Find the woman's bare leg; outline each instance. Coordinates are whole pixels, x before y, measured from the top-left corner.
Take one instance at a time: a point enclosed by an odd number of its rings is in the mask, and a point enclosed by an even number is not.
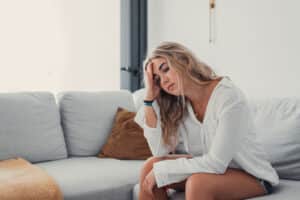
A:
[[[185,200],[200,200],[202,199],[207,200],[217,200],[222,199],[222,200],[245,199],[266,194],[263,188],[256,178],[252,176],[241,170],[229,168],[224,174],[197,173],[192,175],[187,179],[185,191]]]
[[[175,155],[170,155],[158,157],[152,157],[146,160],[146,161],[144,164],[140,174],[140,183],[139,200],[153,200],[151,199],[160,200],[164,200],[168,199],[167,193],[165,188],[159,188],[155,187],[153,191],[154,196],[151,196],[147,193],[145,191],[142,184],[144,180],[148,173],[152,170],[153,166],[154,163],[157,162],[168,159],[175,159],[183,157],[187,157],[191,158],[192,157],[191,155],[181,154],[173,154]],[[183,183],[177,183],[169,185],[167,188],[180,188],[184,190],[184,188],[185,182]]]

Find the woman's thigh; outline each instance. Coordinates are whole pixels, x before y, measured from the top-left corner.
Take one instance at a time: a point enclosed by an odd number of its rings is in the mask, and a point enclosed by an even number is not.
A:
[[[229,169],[225,173],[221,175],[217,174],[201,173],[197,173],[192,175],[187,179],[186,186],[186,192],[190,191],[193,193],[202,192],[206,192],[203,190],[209,190],[207,191],[212,192],[215,199],[229,200],[236,199],[244,199],[264,195],[265,191],[264,189],[257,179],[257,178],[241,170],[235,169]],[[196,193],[192,195],[197,195]]]
[[[184,191],[191,185],[197,191],[201,191],[206,188],[212,189],[216,198],[224,200],[229,199],[243,199],[252,197],[256,196],[260,196],[265,194],[264,188],[262,187],[257,178],[241,170],[228,168],[224,174],[196,173],[192,175],[185,180],[180,182],[171,184],[163,187],[166,189],[174,189],[177,191]],[[147,160],[150,162],[150,167],[148,164],[148,169],[147,171],[152,169],[154,163],[164,160],[181,158],[183,157],[192,158],[192,156],[187,154],[174,154],[158,157],[153,157]]]
[[[183,181],[164,186],[163,188],[166,189],[173,189],[177,191],[181,192],[185,191],[185,188],[186,180]],[[180,158],[184,157],[188,158],[192,158],[192,155],[186,154],[170,154],[172,155],[167,155],[162,157],[162,160],[168,160]]]

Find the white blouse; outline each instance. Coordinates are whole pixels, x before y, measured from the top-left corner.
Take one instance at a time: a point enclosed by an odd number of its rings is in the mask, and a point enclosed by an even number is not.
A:
[[[185,180],[187,178],[194,173],[206,173],[223,174],[228,167],[241,169],[258,178],[268,181],[274,186],[279,183],[279,179],[275,170],[267,160],[266,155],[261,145],[257,139],[253,118],[246,99],[241,90],[235,86],[229,78],[224,77],[217,85],[214,89],[208,102],[204,118],[202,123],[197,119],[193,111],[191,104],[187,102],[188,115],[184,118],[183,123],[178,126],[178,138],[175,150],[178,153],[190,154],[194,158],[180,158],[173,160],[165,160],[155,163],[153,167],[154,174],[158,187],[160,187]],[[163,156],[168,154],[172,151],[171,147],[164,145],[162,139],[162,131],[160,123],[160,115],[158,103],[154,102],[153,107],[157,116],[157,124],[156,128],[152,128],[146,125],[143,105],[138,111],[135,120],[144,130],[144,135],[147,140],[153,156]]]

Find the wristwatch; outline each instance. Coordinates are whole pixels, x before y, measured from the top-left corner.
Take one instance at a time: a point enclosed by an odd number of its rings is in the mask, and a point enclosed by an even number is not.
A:
[[[147,106],[152,106],[152,105],[154,101],[155,100],[144,100],[144,105]]]

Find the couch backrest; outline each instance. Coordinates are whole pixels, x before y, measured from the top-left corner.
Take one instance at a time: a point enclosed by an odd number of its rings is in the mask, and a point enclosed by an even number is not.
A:
[[[254,113],[254,118],[258,134],[257,133],[258,139],[262,144],[268,156],[270,161],[277,171],[281,178],[296,179],[300,179],[300,99],[294,98],[275,98],[273,99],[257,100],[251,101],[250,105]]]
[[[32,162],[36,162],[59,159],[67,157],[66,145],[64,139],[63,133],[60,124],[60,117],[58,108],[55,102],[54,96],[50,93],[44,92],[21,92],[19,93],[4,93],[0,94],[0,160],[10,159],[16,157],[22,157]]]
[[[107,139],[112,127],[114,117],[119,106],[127,109],[131,111],[135,111],[132,94],[124,90],[119,91],[89,92],[66,92],[59,94],[59,98],[60,111],[62,119],[62,123],[66,139],[69,156],[93,156],[97,155]]]

